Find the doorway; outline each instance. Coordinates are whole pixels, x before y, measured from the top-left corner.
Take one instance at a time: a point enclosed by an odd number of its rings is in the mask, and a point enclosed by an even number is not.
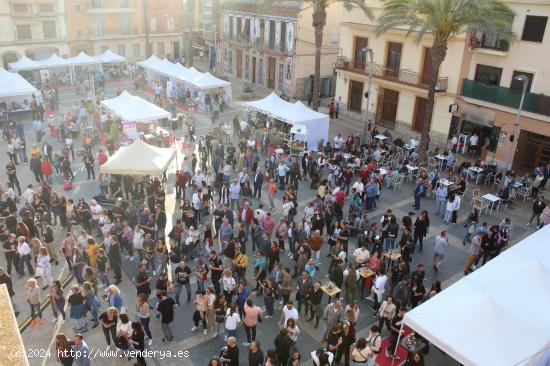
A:
[[[268,88],[274,89],[275,88],[276,68],[276,59],[274,58],[269,57],[268,60]]]
[[[392,77],[398,77],[399,73],[400,65],[402,50],[402,44],[394,42],[388,42],[387,52],[386,59],[386,75]]]
[[[414,116],[413,120],[412,129],[416,131],[422,131],[422,130],[424,123],[424,118],[426,111],[427,98],[418,97],[417,95],[416,99],[415,104]]]
[[[377,117],[377,124],[393,130],[395,127],[397,111],[399,97],[399,93],[400,92],[388,89],[380,88],[380,92],[378,100]]]
[[[237,78],[242,78],[243,64],[243,51],[241,50],[237,50],[237,67],[236,74]]]
[[[521,130],[514,158],[513,168],[518,170],[532,172],[536,166],[537,167],[550,163],[550,137],[522,130]]]
[[[173,44],[173,53],[172,53],[175,60],[178,60],[180,57],[180,45],[179,41],[174,41]]]
[[[252,83],[255,84],[256,82],[256,57],[252,57],[252,76],[251,74],[252,79]]]
[[[349,91],[348,110],[356,112],[361,113],[363,94],[364,87],[364,83],[362,82],[351,80],[350,82]]]

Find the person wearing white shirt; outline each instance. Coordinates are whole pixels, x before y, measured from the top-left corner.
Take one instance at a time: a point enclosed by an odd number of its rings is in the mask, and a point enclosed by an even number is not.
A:
[[[359,180],[355,182],[352,187],[353,188],[362,196],[362,195],[364,191],[364,184]]]
[[[358,267],[365,265],[370,258],[370,254],[366,247],[362,246],[363,247],[358,248],[353,252],[353,256],[355,264]]]
[[[26,189],[24,193],[23,191],[22,197],[26,203],[31,203],[33,202],[34,196],[33,185],[31,184],[29,184]]]
[[[19,273],[24,275],[24,265],[26,264],[28,271],[30,275],[34,275],[34,271],[31,264],[31,252],[30,247],[28,243],[26,243],[26,239],[23,235],[17,238],[18,242],[18,245],[16,250],[19,257]]]
[[[331,366],[335,355],[331,352],[324,350],[326,349],[321,349],[316,351],[312,351],[310,355],[315,366],[324,366],[327,364]],[[327,358],[328,362],[326,363],[321,364],[321,362],[319,359],[319,352],[321,352],[325,354]]]
[[[241,187],[237,182],[236,178],[228,188],[229,192],[229,196],[231,208],[231,210],[235,210],[234,209],[235,204],[237,206],[237,210],[239,210]]]
[[[202,187],[202,183],[205,182],[206,179],[204,175],[201,171],[202,170],[198,170],[197,172],[192,178],[193,183],[199,188]]]
[[[475,133],[470,137],[469,144],[469,152],[470,154],[474,154],[477,152],[478,146],[478,138],[477,133]]]
[[[98,229],[99,222],[102,212],[102,206],[98,204],[96,200],[91,198],[90,203],[90,210],[92,217],[92,228],[94,228]]]
[[[143,231],[139,225],[135,225],[134,232],[132,244],[134,249],[138,252],[139,258],[143,258],[143,245],[145,232]]]
[[[236,309],[236,304],[233,304],[228,310],[227,308],[225,324],[226,336],[227,337],[235,337],[236,335],[236,331],[237,327],[241,321],[241,317]]]
[[[453,153],[456,153],[456,149],[458,144],[458,139],[456,135],[453,135],[452,139],[451,140],[451,149]]]
[[[333,147],[335,151],[339,151],[344,143],[344,139],[342,138],[341,134],[338,134],[333,140]]]
[[[279,181],[279,189],[285,190],[284,184],[285,178],[287,171],[289,171],[289,167],[283,162],[281,161],[277,167],[278,168],[276,168]]]
[[[376,276],[372,289],[374,296],[374,304],[372,308],[377,313],[382,299],[383,299],[385,291],[385,287],[387,282],[387,277],[385,273],[385,270],[381,268]]]
[[[437,189],[436,190],[435,194],[436,200],[438,204],[438,209],[436,214],[441,216],[444,217],[445,213],[445,208],[447,197],[448,191],[444,184],[439,184]]]
[[[295,323],[297,323],[299,319],[299,314],[297,310],[293,305],[293,301],[289,301],[283,308],[282,311],[280,321],[283,325],[286,325],[289,319],[291,319],[291,318],[295,320]]]

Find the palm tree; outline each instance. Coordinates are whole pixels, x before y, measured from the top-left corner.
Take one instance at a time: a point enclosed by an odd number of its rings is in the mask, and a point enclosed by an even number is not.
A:
[[[509,27],[515,13],[505,4],[498,0],[386,0],[377,25],[377,36],[390,29],[402,26],[408,27],[409,33],[415,32],[417,45],[426,34],[430,33],[433,39],[430,55],[433,67],[419,149],[420,157],[425,160],[428,146],[434,102],[440,67],[446,56],[448,42],[461,33],[474,34],[482,32],[490,37],[499,34],[509,41],[515,38]]]
[[[315,33],[315,57],[314,76],[312,98],[313,109],[317,112],[319,105],[321,51],[323,40],[323,31],[326,24],[327,16],[327,9],[334,4],[343,4],[344,8],[349,11],[356,7],[363,11],[372,21],[373,17],[373,14],[369,7],[366,5],[364,0],[304,0],[304,3],[313,8],[312,19],[312,23]],[[271,5],[277,2],[276,0],[265,0],[263,5]]]

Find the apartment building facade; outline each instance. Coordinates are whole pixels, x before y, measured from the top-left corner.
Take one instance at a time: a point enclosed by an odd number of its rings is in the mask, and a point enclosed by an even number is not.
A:
[[[467,44],[477,46],[466,49],[460,75],[462,83],[456,102],[458,109],[454,114],[457,120],[456,132],[465,139],[475,132],[480,136],[480,143],[492,145],[488,157],[502,167],[507,166],[524,171],[532,171],[533,168],[550,162],[550,21],[550,3],[545,4],[531,1],[518,1],[508,3],[516,15],[509,25],[517,38],[514,42],[508,43],[499,35],[491,38],[481,34],[473,35],[474,40],[468,40]],[[514,126],[522,93],[523,83],[515,78],[519,75],[525,75],[527,79],[527,92],[518,125],[514,130]]]
[[[147,0],[68,0],[67,5],[67,21],[71,55],[77,55],[81,50],[91,55],[97,55],[109,49],[125,57],[132,63],[146,58],[147,51],[160,57],[167,57],[180,58],[182,48],[181,23],[182,15],[182,0],[165,0],[161,1]],[[149,43],[149,50],[146,49],[146,33],[148,33]]]
[[[44,59],[55,53],[63,57],[67,57],[69,53],[65,17],[65,8],[63,0],[46,0],[42,1],[30,0],[0,0],[0,46],[0,52],[4,68],[8,68],[8,63],[17,61],[20,57],[25,56],[34,59]]]
[[[299,99],[306,99],[312,89],[315,50],[314,31],[312,25],[312,8],[302,1],[281,1],[269,7],[263,6],[257,1],[247,0],[222,3],[220,11],[220,39],[217,48],[217,71],[240,78],[252,84],[258,84]],[[322,49],[321,77],[322,95],[332,95],[334,88],[334,68],[338,51],[339,33],[339,25],[342,8],[340,4],[333,4],[329,8]]]
[[[412,138],[419,139],[423,124],[429,86],[431,79],[432,64],[429,52],[432,42],[431,35],[426,35],[418,45],[413,35],[407,35],[407,29],[393,29],[377,37],[375,22],[371,21],[358,8],[342,13],[340,55],[337,61],[337,77],[336,98],[340,103],[342,111],[366,120],[366,105],[369,104],[370,121],[384,129],[395,131],[397,135],[407,139]],[[454,102],[454,96],[460,85],[459,73],[464,50],[464,37],[459,37],[449,42],[446,60],[441,65],[430,135],[430,147],[444,147],[447,143],[453,115],[450,111],[450,107]],[[368,2],[377,17],[382,12],[382,1]],[[367,98],[369,75],[371,75],[371,91]],[[372,49],[373,63],[366,49]]]

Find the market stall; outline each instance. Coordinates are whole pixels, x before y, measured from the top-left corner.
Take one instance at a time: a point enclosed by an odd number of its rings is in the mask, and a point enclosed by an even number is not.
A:
[[[154,104],[147,101],[137,96],[132,95],[125,91],[118,96],[114,98],[101,101],[101,106],[110,113],[123,120],[124,121],[147,122],[154,121],[171,117],[170,113]]]
[[[39,93],[39,91],[24,78],[20,74],[9,72],[2,68],[0,68],[0,111],[13,113],[31,110],[30,105],[31,99],[33,94]]]
[[[108,49],[103,53],[99,55],[94,56],[94,59],[102,63],[119,63],[126,62],[126,58],[115,53]]]
[[[550,314],[543,309],[544,304],[550,304],[550,293],[548,283],[550,276],[550,252],[548,248],[548,239],[550,235],[550,225],[547,225],[505,251],[471,274],[461,279],[434,297],[405,314],[403,324],[411,328],[418,334],[462,364],[468,366],[481,365],[486,366],[517,365],[547,365],[550,360]]]
[[[138,139],[128,146],[123,146],[112,155],[104,164],[100,166],[100,174],[115,174],[137,176],[160,175],[165,172],[176,155],[176,148],[160,148],[150,145],[143,141]]]
[[[67,85],[72,84],[72,74],[71,74],[68,61],[60,57],[56,54],[53,54],[48,58],[41,60],[36,61],[42,66],[40,70],[41,79],[43,82],[52,81],[56,81],[56,83]]]
[[[15,72],[31,70],[38,70],[42,68],[42,64],[29,58],[25,56],[22,56],[18,61],[14,62],[8,64],[11,71]]]

